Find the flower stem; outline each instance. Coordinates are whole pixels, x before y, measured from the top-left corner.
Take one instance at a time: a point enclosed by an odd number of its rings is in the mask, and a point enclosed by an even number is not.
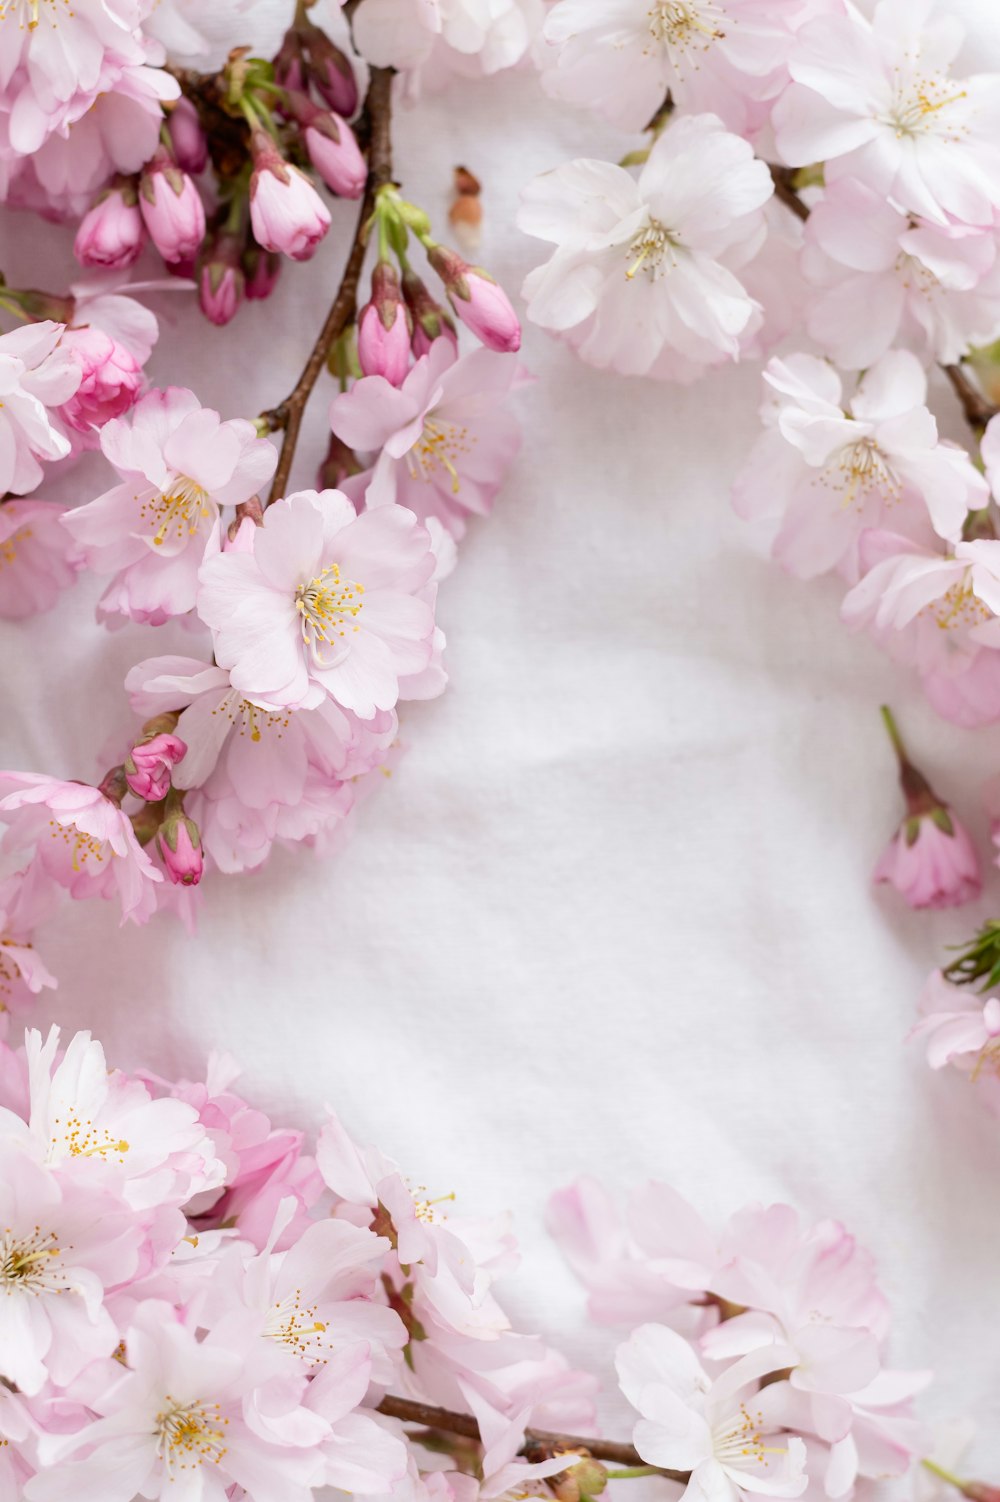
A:
[[[656,1467],[645,1465],[640,1465],[607,1470],[607,1480],[614,1480],[640,1478],[661,1474]]]
[[[909,760],[905,746],[891,710],[889,706],[882,704],[879,709],[888,736],[895,751],[901,767],[908,765]]]
[[[960,1490],[964,1490],[967,1483],[930,1458],[924,1458],[920,1463],[927,1470],[944,1481]]]

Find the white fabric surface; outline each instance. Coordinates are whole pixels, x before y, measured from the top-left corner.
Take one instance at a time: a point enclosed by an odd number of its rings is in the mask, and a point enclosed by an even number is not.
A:
[[[472,1209],[514,1209],[526,1256],[507,1298],[517,1317],[609,1375],[610,1338],[584,1328],[581,1300],[540,1225],[547,1193],[583,1169],[623,1186],[662,1176],[718,1217],[752,1198],[787,1198],[809,1216],[838,1215],[876,1252],[896,1314],[895,1359],[938,1370],[928,1413],[974,1412],[982,1427],[977,1468],[1000,1480],[1000,1342],[997,1338],[1000,1132],[956,1076],[932,1078],[916,1048],[903,1048],[924,972],[1000,898],[995,873],[980,912],[920,917],[869,886],[870,869],[899,812],[893,765],[876,706],[890,698],[922,766],[979,826],[978,783],[997,768],[1000,733],[966,734],[935,720],[911,681],[838,626],[836,588],[795,584],[750,551],[730,512],[727,487],[755,430],[758,372],[732,369],[689,391],[595,373],[537,331],[528,331],[524,356],[540,381],[522,397],[526,446],[491,522],[473,525],[441,602],[452,682],[445,699],[403,710],[408,755],[384,790],[360,811],[351,844],[326,864],[304,851],[278,853],[263,875],[212,882],[196,940],[168,917],[120,930],[110,904],[68,904],[41,946],[62,984],[38,1016],[96,1030],[118,1063],[198,1073],[209,1048],[229,1048],[245,1063],[244,1091],[285,1123],[318,1124],[325,1100],[423,1181]],[[543,102],[530,76],[458,88],[399,120],[400,176],[443,226],[452,165],[465,161],[484,181],[484,262],[514,289],[541,250],[512,228],[517,189],[528,175],[573,155],[618,156],[625,143],[595,123]],[[90,778],[108,737],[127,729],[119,683],[131,662],[166,648],[167,636],[132,627],[111,636],[91,624],[98,583],[89,578],[49,616],[0,630],[4,683],[2,764]],[[333,292],[354,209],[345,206],[314,264],[287,268],[279,295],[215,332],[181,294],[154,302],[170,321],[150,369],[156,382],[190,384],[228,416],[254,413],[286,393]],[[70,272],[68,232],[8,217],[0,228],[8,280],[61,287]],[[325,397],[318,394],[301,447],[296,477],[308,484],[324,443]],[[61,492],[84,501],[104,485],[100,460],[66,479]]]

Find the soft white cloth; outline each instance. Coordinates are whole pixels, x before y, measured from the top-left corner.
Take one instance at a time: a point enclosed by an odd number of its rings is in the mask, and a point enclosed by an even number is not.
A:
[[[750,551],[730,511],[727,487],[756,430],[758,371],[732,369],[688,391],[595,373],[547,337],[529,330],[524,354],[539,383],[522,398],[527,445],[491,521],[473,525],[441,604],[452,682],[445,699],[403,710],[408,757],[357,819],[352,843],[326,864],[301,851],[279,853],[261,876],[213,880],[194,941],[169,916],[120,930],[110,904],[71,904],[40,942],[62,984],[37,1015],[100,1033],[120,1063],[198,1073],[210,1048],[228,1048],[244,1061],[244,1090],[283,1122],[315,1125],[329,1100],[361,1139],[374,1139],[424,1183],[474,1209],[513,1208],[527,1257],[508,1298],[517,1318],[610,1373],[610,1339],[584,1331],[581,1300],[540,1225],[548,1192],[585,1169],[621,1186],[663,1176],[719,1218],[750,1199],[787,1198],[809,1216],[837,1215],[876,1252],[896,1314],[895,1359],[938,1370],[929,1413],[975,1412],[982,1427],[977,1470],[998,1480],[1000,1360],[996,1321],[1000,1132],[956,1076],[931,1077],[917,1048],[903,1049],[924,973],[1000,899],[995,878],[981,910],[927,918],[870,889],[870,870],[901,809],[876,707],[890,700],[925,772],[983,829],[978,784],[999,765],[1000,732],[964,733],[935,719],[911,679],[837,625],[837,588],[794,583]],[[575,154],[617,157],[631,142],[543,99],[527,74],[430,100],[398,120],[400,178],[443,228],[453,165],[464,162],[484,182],[484,261],[512,290],[544,251],[512,228],[518,187],[530,175]],[[119,685],[128,666],[181,637],[131,627],[110,635],[91,624],[98,583],[88,579],[47,617],[0,629],[4,674],[3,765],[90,778],[108,739],[129,726]],[[256,413],[287,393],[334,292],[355,208],[341,205],[329,241],[309,267],[286,266],[279,295],[216,332],[182,293],[157,297],[165,332],[150,369],[156,382],[190,384],[227,416]],[[70,233],[7,216],[3,267],[11,283],[61,287],[70,275]],[[324,446],[326,390],[315,396],[295,472],[308,485]],[[101,460],[88,460],[51,493],[86,501],[107,483]]]

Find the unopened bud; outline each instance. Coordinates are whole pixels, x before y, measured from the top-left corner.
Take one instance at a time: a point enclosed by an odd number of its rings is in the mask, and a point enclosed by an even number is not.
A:
[[[281,46],[274,59],[275,81],[282,88],[288,90],[304,91],[307,86],[306,65],[302,41],[298,31],[293,27],[286,33]]]
[[[266,250],[284,253],[299,261],[309,259],[330,226],[330,215],[315,189],[304,174],[283,159],[272,140],[263,130],[253,130],[251,137],[251,150],[254,168],[250,187],[250,209],[253,232],[258,244]]]
[[[216,236],[200,259],[198,271],[199,304],[206,317],[217,326],[223,326],[235,316],[245,292],[245,277],[240,261],[240,243],[234,236],[223,231]]]
[[[309,78],[328,106],[341,116],[350,117],[356,112],[359,100],[358,88],[352,64],[345,54],[316,26],[309,24],[302,32],[308,53]]]
[[[203,873],[203,857],[198,826],[184,814],[182,804],[179,799],[176,807],[169,812],[160,826],[157,837],[158,847],[170,880],[173,884],[190,886],[199,884]]]
[[[521,347],[521,329],[517,316],[506,293],[483,268],[469,266],[456,252],[440,246],[432,246],[428,251],[429,262],[444,283],[453,311],[487,347],[498,352],[514,353]]]
[[[192,180],[161,147],[144,169],[140,180],[139,205],[146,228],[158,251],[168,263],[186,263],[194,257],[204,237],[206,225],[204,208],[201,197]]]
[[[381,375],[394,386],[401,386],[409,367],[410,345],[410,325],[408,311],[403,301],[398,273],[389,261],[379,260],[373,270],[371,300],[362,310],[358,320],[358,356],[362,371],[366,376]]]
[[[962,1494],[973,1502],[1000,1502],[1000,1487],[974,1481],[964,1483],[961,1489]]]
[[[204,171],[208,161],[208,147],[206,138],[201,126],[197,110],[189,99],[182,95],[172,108],[167,118],[167,129],[176,162],[185,171],[196,175]]]
[[[147,802],[158,802],[165,798],[170,788],[172,768],[187,754],[187,744],[172,733],[160,732],[138,741],[132,748],[124,763],[124,772],[130,791]]]
[[[281,267],[281,259],[276,253],[264,250],[258,245],[251,243],[244,250],[242,262],[245,280],[245,294],[248,300],[264,300],[272,294],[279,278]]]
[[[582,1502],[603,1492],[607,1484],[607,1468],[587,1454],[584,1459],[567,1470],[549,1479],[548,1485],[559,1502]]]
[[[131,265],[140,253],[145,235],[135,182],[122,177],[97,198],[80,222],[74,242],[74,252],[79,263],[86,267],[104,267],[112,269],[123,269]]]
[[[412,349],[416,359],[426,354],[434,340],[440,337],[447,337],[457,348],[457,337],[454,322],[448,312],[435,300],[422,280],[410,267],[405,267],[402,279],[402,293],[412,319]]]

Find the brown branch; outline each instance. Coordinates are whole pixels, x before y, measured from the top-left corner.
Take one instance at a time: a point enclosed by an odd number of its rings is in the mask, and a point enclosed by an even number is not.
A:
[[[373,68],[362,119],[369,132],[369,177],[351,248],[339,288],[321,331],[293,390],[277,407],[261,415],[272,430],[282,429],[284,434],[279,459],[267,504],[284,495],[306,406],[333,344],[349,325],[356,312],[357,292],[366,250],[366,230],[373,213],[377,189],[391,181],[391,90],[393,74],[391,69]]]
[[[579,1451],[588,1454],[596,1459],[630,1467],[646,1465],[636,1448],[628,1443],[527,1428],[525,1432],[525,1443],[520,1453],[531,1455],[543,1452],[549,1455]],[[476,1440],[481,1439],[478,1423],[473,1416],[390,1395],[379,1403],[377,1411],[387,1416],[424,1427]],[[667,1478],[685,1483],[689,1480],[689,1473],[652,1468]]]
[[[999,413],[1000,409],[983,396],[966,374],[961,363],[940,366],[950,382],[961,404],[966,421],[978,439],[991,419]],[[810,212],[808,205],[803,201],[794,185],[795,171],[779,164],[767,163],[774,185],[775,197],[803,222],[808,220]]]

